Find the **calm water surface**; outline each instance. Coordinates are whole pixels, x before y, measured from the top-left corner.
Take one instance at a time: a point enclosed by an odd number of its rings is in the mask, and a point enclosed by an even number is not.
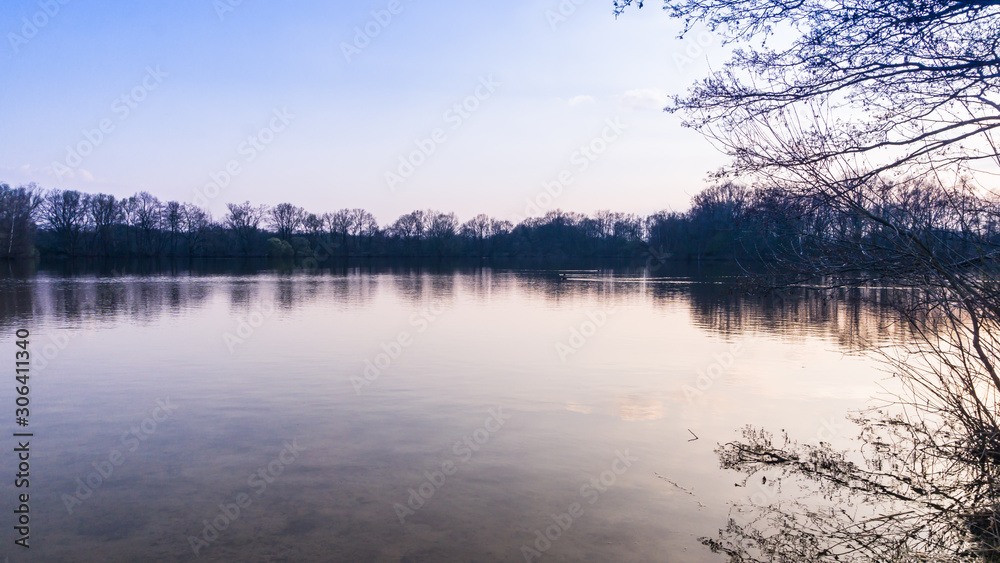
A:
[[[550,273],[480,269],[431,273],[419,269],[312,274],[38,275],[0,279],[0,351],[13,359],[15,329],[28,328],[32,333],[31,552],[12,551],[13,480],[2,478],[4,548],[11,561],[523,561],[646,561],[724,561],[696,541],[724,527],[732,503],[769,493],[761,487],[734,487],[738,476],[719,470],[713,448],[750,424],[786,430],[795,438],[850,446],[855,430],[843,418],[875,394],[885,374],[855,350],[857,340],[892,337],[873,312],[844,298],[740,299],[721,280],[578,270],[562,281]],[[13,447],[13,416],[4,416],[7,447]],[[0,400],[13,411],[13,385],[5,385]],[[15,474],[12,455],[4,455],[0,472]]]

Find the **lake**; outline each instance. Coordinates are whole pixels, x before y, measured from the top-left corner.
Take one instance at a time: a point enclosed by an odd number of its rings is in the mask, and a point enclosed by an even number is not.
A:
[[[858,352],[858,343],[895,337],[884,316],[847,295],[803,291],[782,297],[742,297],[726,275],[693,271],[658,275],[625,268],[552,271],[510,268],[354,267],[307,272],[298,270],[39,271],[0,278],[0,351],[13,363],[17,329],[30,330],[31,376],[30,448],[31,550],[13,550],[14,479],[2,478],[4,554],[17,561],[723,561],[697,541],[725,526],[733,502],[776,498],[775,490],[761,483],[738,487],[739,475],[720,470],[714,447],[735,438],[750,423],[798,438],[851,448],[856,431],[844,416],[868,403],[886,377],[876,362]],[[13,383],[1,392],[8,449],[15,447]],[[9,453],[0,470],[11,477],[18,471]]]

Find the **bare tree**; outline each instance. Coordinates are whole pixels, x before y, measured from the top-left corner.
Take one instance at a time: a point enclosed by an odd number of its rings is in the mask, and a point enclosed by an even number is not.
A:
[[[476,241],[479,255],[486,256],[485,242],[492,233],[491,225],[491,218],[484,214],[478,214],[461,225],[461,231],[464,235],[472,238]]]
[[[357,238],[362,236],[364,224],[367,218],[372,215],[365,210],[360,208],[355,208],[350,210],[350,234]]]
[[[514,226],[509,220],[503,220],[491,219],[490,230],[492,236],[502,235],[501,236],[510,234],[514,227]]]
[[[351,209],[341,209],[334,213],[327,215],[327,226],[331,237],[338,241],[343,253],[347,255],[349,251],[348,241],[355,219]]]
[[[422,242],[430,225],[431,213],[420,210],[415,210],[398,218],[390,228],[391,233],[403,241],[404,245],[408,252],[415,255],[420,254],[422,247]]]
[[[323,216],[319,216],[313,213],[308,213],[303,220],[303,229],[307,232],[311,246],[315,247],[319,244],[322,233],[323,234],[325,223]]]
[[[272,207],[268,213],[271,228],[276,232],[281,240],[289,241],[292,235],[301,227],[306,215],[304,209],[293,205],[289,203],[282,203]]]
[[[93,225],[97,245],[104,255],[110,255],[114,253],[116,239],[114,230],[124,219],[122,207],[113,195],[103,194],[95,194],[89,198],[88,203],[89,222]]]
[[[212,222],[209,213],[194,204],[184,204],[182,208],[182,212],[184,236],[188,255],[194,255],[198,253]]]
[[[267,206],[252,206],[248,200],[241,204],[227,203],[228,212],[223,223],[233,232],[244,255],[250,255],[254,247],[255,239],[259,231],[260,224],[267,213]]]
[[[684,20],[687,32],[702,23],[737,48],[729,64],[695,85],[686,96],[678,96],[667,110],[684,113],[686,125],[704,133],[734,159],[720,174],[750,175],[805,187],[817,172],[856,185],[888,173],[904,174],[906,179],[935,176],[943,180],[946,173],[962,175],[980,164],[995,167],[998,163],[994,133],[1000,122],[996,76],[999,3],[992,1],[950,2],[895,2],[868,0],[786,2],[782,0],[684,0],[665,3],[670,15]],[[749,43],[772,35],[775,28],[794,22],[797,33],[787,46],[772,49]],[[616,0],[616,11],[621,12],[632,0]]]
[[[368,251],[371,252],[372,241],[380,234],[380,228],[376,219],[371,213],[361,210],[361,212],[356,214],[356,223],[359,236],[363,238],[367,243]]]
[[[76,256],[87,215],[87,200],[85,195],[77,191],[51,190],[45,197],[45,203],[43,209],[45,225],[55,233],[63,252],[71,256]]]
[[[451,251],[454,238],[458,232],[459,227],[457,218],[454,213],[443,213],[435,211],[428,212],[429,218],[429,225],[427,229],[427,235],[434,253],[440,256],[446,254]]]
[[[143,191],[127,199],[124,203],[127,221],[135,232],[136,250],[139,254],[150,256],[158,253],[161,241],[160,230],[162,223],[162,205],[158,198],[147,192]]]
[[[6,258],[31,255],[34,251],[33,245],[34,225],[43,207],[44,198],[41,192],[35,184],[13,188],[6,184],[0,184],[0,242],[0,246]]]
[[[183,227],[184,217],[182,204],[176,201],[170,201],[163,207],[163,223],[168,233],[169,240],[168,251],[169,255],[176,255],[178,249],[177,245],[178,239]]]

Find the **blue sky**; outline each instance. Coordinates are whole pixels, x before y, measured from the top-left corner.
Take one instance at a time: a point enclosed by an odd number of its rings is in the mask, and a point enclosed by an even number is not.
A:
[[[127,195],[146,189],[164,200],[197,201],[220,216],[226,202],[249,200],[272,205],[287,200],[317,212],[355,206],[371,210],[383,223],[416,208],[454,211],[463,219],[480,212],[511,219],[556,208],[584,212],[605,209],[642,213],[687,207],[690,196],[704,187],[705,173],[725,162],[702,137],[680,127],[680,118],[660,112],[667,94],[683,92],[692,81],[725,61],[717,40],[705,32],[677,40],[678,25],[653,4],[615,20],[609,0],[522,0],[460,3],[407,0],[352,2],[233,0],[178,0],[135,3],[69,0],[7,0],[0,12],[2,87],[0,91],[0,181]]]

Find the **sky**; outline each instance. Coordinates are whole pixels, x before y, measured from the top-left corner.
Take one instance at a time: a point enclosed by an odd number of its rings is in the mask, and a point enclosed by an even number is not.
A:
[[[690,197],[705,187],[705,174],[726,162],[705,139],[662,110],[671,94],[683,93],[692,82],[726,61],[718,39],[702,29],[679,40],[680,22],[668,18],[655,2],[615,19],[611,0],[517,0],[461,3],[412,0],[341,1],[179,0],[132,3],[93,0],[6,0],[0,11],[0,78],[0,182],[127,196],[145,190],[164,200],[198,203],[221,217],[227,202],[292,203],[317,213],[361,206],[384,223],[415,209],[454,211],[462,221],[478,213],[514,220],[556,209],[586,213],[604,209],[643,214],[688,208]]]

